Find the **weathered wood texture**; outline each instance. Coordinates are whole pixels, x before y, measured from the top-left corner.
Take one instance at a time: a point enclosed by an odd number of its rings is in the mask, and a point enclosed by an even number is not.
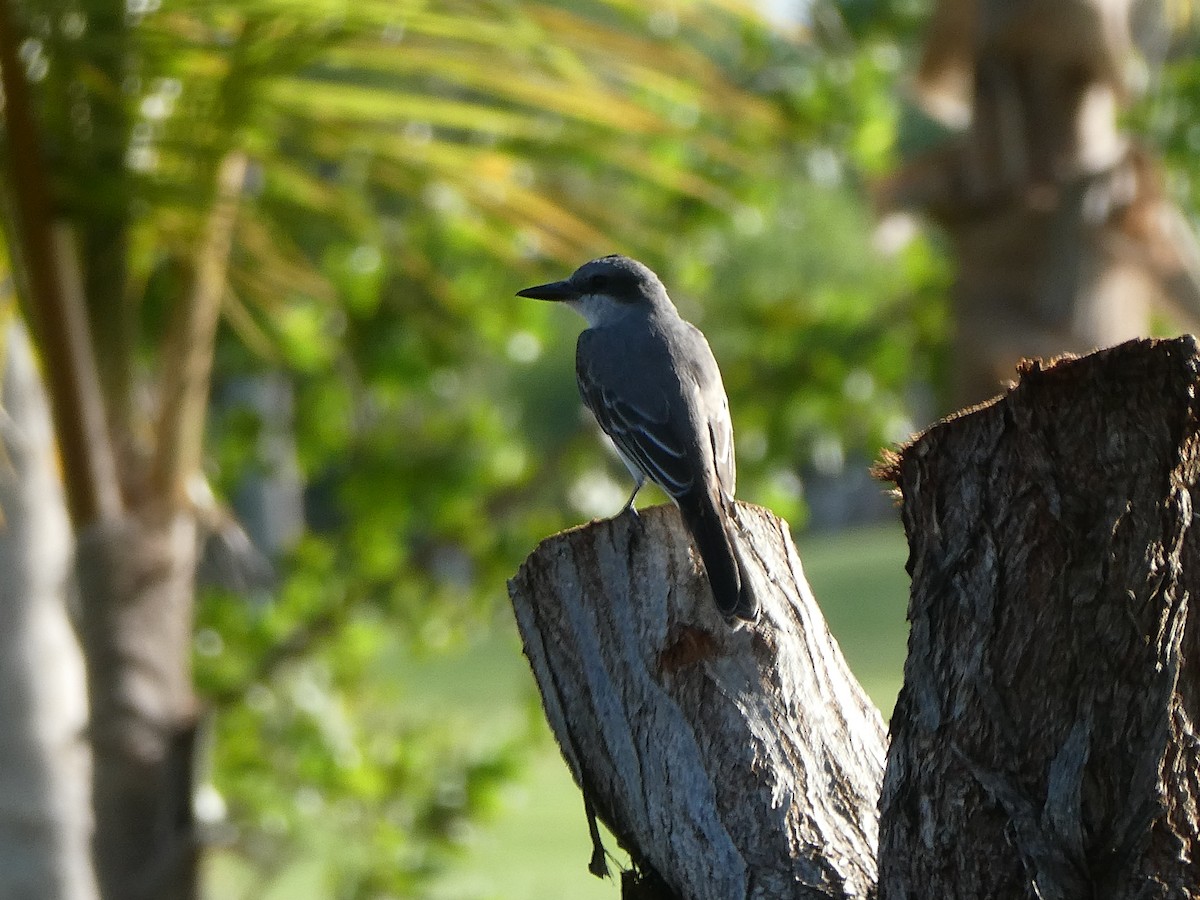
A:
[[[866,898],[875,884],[876,807],[885,749],[882,719],[849,672],[810,593],[785,523],[762,509],[742,505],[737,512],[764,612],[759,625],[734,631],[720,620],[675,508],[657,507],[548,538],[525,562],[509,587],[525,648],[542,692],[545,711],[577,783],[641,870],[658,874],[674,895],[689,900],[745,898]]]
[[[1200,593],[1200,543],[1192,523],[1197,474],[1197,350],[1192,338],[1161,342],[1140,341],[1049,367],[1029,366],[1015,389],[996,402],[935,426],[905,449],[890,470],[903,495],[903,517],[910,544],[911,628],[905,683],[896,706],[881,806],[880,900],[900,898],[1185,898],[1200,895],[1200,746],[1196,726],[1200,705],[1200,637],[1191,604]]]

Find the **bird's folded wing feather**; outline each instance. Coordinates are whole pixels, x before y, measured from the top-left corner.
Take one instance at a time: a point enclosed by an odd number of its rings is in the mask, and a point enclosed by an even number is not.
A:
[[[710,418],[708,426],[716,470],[721,489],[728,498],[732,498],[735,492],[736,482],[736,474],[733,447],[732,424],[727,402],[722,389],[718,407],[718,413]]]
[[[681,322],[676,332],[678,345],[685,348],[680,357],[687,360],[687,379],[695,389],[694,406],[697,412],[699,429],[710,446],[719,489],[726,499],[731,499],[735,493],[736,479],[732,425],[728,403],[719,369],[707,341],[699,330],[689,323]]]
[[[655,397],[649,390],[638,390],[639,397],[622,396],[598,383],[590,366],[582,358],[577,366],[577,378],[581,397],[601,426],[626,458],[644,472],[646,476],[675,498],[692,488],[694,475],[688,461],[687,447],[681,441],[670,415],[670,405],[664,396]]]

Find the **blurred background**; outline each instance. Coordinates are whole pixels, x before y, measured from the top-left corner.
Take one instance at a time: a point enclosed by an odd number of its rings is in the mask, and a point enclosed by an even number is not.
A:
[[[628,478],[581,407],[573,381],[577,316],[512,295],[611,251],[637,256],[659,272],[684,316],[704,328],[722,368],[734,416],[740,495],[789,519],[814,590],[854,670],[886,717],[902,680],[907,551],[892,501],[868,473],[873,460],[941,416],[999,393],[1021,356],[1080,352],[1138,335],[1198,330],[1200,257],[1194,236],[1200,185],[1200,9],[1190,0],[566,0],[240,0],[0,0],[2,86],[0,316],[5,348],[0,441],[0,898],[616,898],[618,886],[591,878],[584,806],[548,733],[507,605],[505,581],[542,537],[622,507]]]

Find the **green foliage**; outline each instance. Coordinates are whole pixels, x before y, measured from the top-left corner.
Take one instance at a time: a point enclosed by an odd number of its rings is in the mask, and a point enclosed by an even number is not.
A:
[[[359,609],[331,628],[319,652],[299,655],[272,676],[255,682],[240,701],[223,709],[216,724],[217,784],[228,801],[234,845],[243,861],[261,872],[260,889],[271,883],[266,873],[317,862],[335,889],[330,893],[346,897],[412,896],[429,877],[442,871],[461,842],[468,819],[495,809],[497,791],[516,771],[524,738],[472,740],[462,723],[412,714],[410,688],[385,664],[396,648],[388,642],[389,621]],[[253,647],[255,642],[237,641],[237,623],[227,623],[231,646]]]
[[[1152,68],[1150,88],[1139,98],[1129,116],[1131,128],[1146,137],[1161,158],[1167,172],[1166,189],[1185,210],[1200,209],[1200,176],[1194,163],[1200,144],[1200,64],[1196,53],[1200,48],[1200,31],[1193,20],[1191,30],[1180,30],[1168,44],[1169,53],[1162,65]]]
[[[121,238],[84,247],[96,272],[101,258],[119,259],[103,290],[89,294],[111,386],[132,419],[146,414],[130,384],[153,386],[174,363],[162,339],[183,302],[223,154],[245,149],[254,162],[239,216],[216,362],[218,382],[285,373],[296,400],[289,434],[306,487],[310,529],[279,563],[280,583],[268,600],[209,591],[199,602],[195,667],[199,689],[214,705],[213,783],[229,810],[222,836],[261,894],[288,866],[315,865],[330,897],[412,896],[453,857],[465,821],[486,813],[531,733],[526,721],[476,733],[443,715],[417,714],[397,659],[469,644],[504,615],[503,583],[539,539],[584,517],[615,512],[627,491],[623,469],[601,450],[572,385],[576,321],[563,309],[513,298],[513,291],[612,250],[637,255],[661,273],[685,315],[705,327],[724,370],[738,437],[740,494],[794,518],[804,514],[798,472],[858,453],[868,457],[910,429],[914,391],[932,375],[945,324],[935,298],[947,275],[937,253],[919,241],[895,259],[874,250],[863,182],[887,167],[898,119],[891,92],[903,57],[895,39],[850,14],[821,18],[813,34],[784,35],[736,0],[706,3],[581,0],[569,4],[401,0],[126,3],[56,0],[20,5],[28,31],[27,61],[51,147],[65,150],[57,169],[63,213],[86,232]],[[225,405],[212,410],[207,472],[219,496],[233,497],[246,479],[269,473],[261,412]]]
[[[567,310],[512,297],[519,287],[564,275],[587,258],[616,250],[641,257],[661,274],[684,314],[704,328],[722,365],[738,436],[739,493],[797,521],[804,516],[802,473],[869,459],[920,421],[922,393],[937,385],[948,324],[941,297],[950,275],[937,247],[918,239],[895,257],[874,248],[866,184],[891,166],[903,114],[895,86],[912,67],[928,1],[852,0],[813,3],[809,30],[785,34],[738,0],[507,2],[503,0],[242,0],[238,3],[29,0],[14,3],[28,40],[21,46],[53,170],[56,209],[78,228],[97,347],[112,404],[148,428],[145,398],[175,363],[163,340],[187,295],[221,157],[233,148],[248,151],[254,166],[242,200],[216,358],[217,382],[284,375],[296,403],[287,431],[305,486],[309,530],[278,562],[279,583],[268,598],[207,591],[198,604],[195,669],[199,691],[213,703],[212,787],[228,811],[214,836],[242,867],[249,897],[283,892],[299,870],[334,897],[418,896],[455,859],[468,823],[493,809],[497,790],[521,764],[540,709],[497,724],[473,671],[440,673],[464,681],[458,715],[426,701],[403,661],[469,649],[506,619],[503,583],[539,539],[582,518],[615,512],[628,490],[624,470],[601,446],[574,393],[573,348],[580,325]],[[1181,49],[1130,119],[1167,153],[1171,189],[1194,210],[1200,67]],[[262,412],[226,403],[212,409],[206,471],[220,497],[273,470]]]

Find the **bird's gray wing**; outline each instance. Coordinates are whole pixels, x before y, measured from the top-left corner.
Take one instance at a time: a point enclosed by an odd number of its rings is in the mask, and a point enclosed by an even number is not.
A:
[[[689,461],[689,449],[671,413],[672,404],[652,377],[633,378],[629,372],[616,369],[612,363],[612,357],[593,345],[590,332],[584,331],[579,340],[576,371],[579,390],[584,403],[592,412],[603,431],[611,438],[625,458],[674,498],[686,493],[693,487],[695,472]]]

